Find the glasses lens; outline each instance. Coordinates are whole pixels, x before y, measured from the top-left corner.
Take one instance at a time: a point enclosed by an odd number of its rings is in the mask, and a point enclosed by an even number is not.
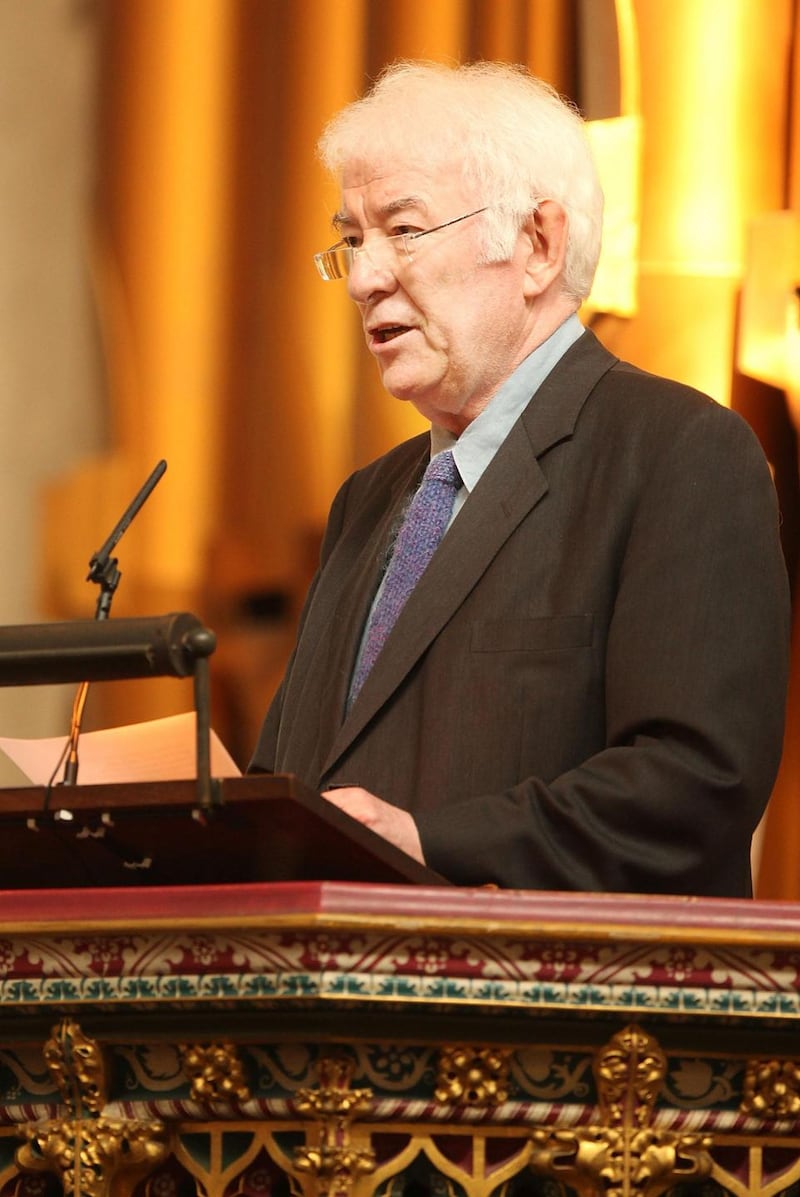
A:
[[[352,255],[350,248],[346,246],[336,246],[315,255],[314,259],[321,278],[326,281],[332,281],[346,277],[349,272]]]

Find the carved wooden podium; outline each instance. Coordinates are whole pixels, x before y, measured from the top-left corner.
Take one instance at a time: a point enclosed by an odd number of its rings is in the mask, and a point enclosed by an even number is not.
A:
[[[290,778],[252,777],[199,788],[193,783],[7,790],[0,798],[0,1197],[229,1197],[690,1197],[797,1197],[800,1192],[800,909],[776,903],[458,889],[416,864]],[[150,668],[151,625],[139,651],[141,624],[113,652],[131,651]],[[164,625],[165,652],[184,669],[184,635],[176,642],[174,621]]]
[[[520,893],[413,883],[410,871],[402,881],[280,880],[204,884],[14,889],[0,893],[0,1192],[6,1197],[48,1197],[61,1191],[86,1197],[149,1197],[370,1196],[553,1197],[557,1195],[795,1197],[800,1183],[800,910],[781,904],[603,895]],[[344,846],[345,822],[314,823],[313,798],[292,823],[304,839],[324,825],[326,844],[315,859],[338,870],[366,858],[370,839]],[[292,867],[285,829],[265,848],[239,859]],[[112,810],[113,831],[123,827],[127,796],[104,793],[94,812]],[[270,831],[261,811],[237,827],[246,837]],[[263,803],[281,821],[286,792]],[[232,790],[252,795],[268,779],[250,779]],[[211,862],[223,852],[211,817]]]

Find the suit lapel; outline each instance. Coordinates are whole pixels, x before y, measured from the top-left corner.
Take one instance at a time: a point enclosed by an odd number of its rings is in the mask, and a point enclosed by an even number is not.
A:
[[[617,361],[589,334],[584,334],[545,380],[463,506],[401,614],[376,663],[334,740],[324,768],[327,773],[375,714],[391,696],[480,579],[515,529],[547,492],[547,481],[537,458],[559,440],[571,436],[579,413],[596,380]],[[361,574],[351,601],[350,618],[343,641],[351,664],[376,583],[376,569]],[[338,689],[336,710],[343,710],[347,681]],[[381,531],[387,537],[391,519]]]
[[[408,468],[402,469],[381,498],[379,507],[369,504],[349,530],[345,542],[336,549],[336,559],[329,562],[328,577],[335,571],[337,594],[331,619],[326,628],[326,686],[322,695],[321,712],[329,712],[336,726],[331,728],[332,739],[345,711],[351,673],[367,616],[385,566],[385,557],[394,527],[408,495],[418,483],[429,459],[429,436],[418,437],[419,452],[412,452]]]

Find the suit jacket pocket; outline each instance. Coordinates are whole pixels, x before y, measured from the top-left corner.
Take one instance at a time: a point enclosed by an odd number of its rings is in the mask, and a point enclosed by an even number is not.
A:
[[[472,625],[471,646],[472,652],[554,652],[592,646],[593,617],[590,613],[573,615],[538,617],[529,619],[484,621]]]

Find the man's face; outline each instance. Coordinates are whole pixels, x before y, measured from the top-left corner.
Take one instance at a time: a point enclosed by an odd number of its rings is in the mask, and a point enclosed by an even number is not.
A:
[[[427,170],[389,163],[353,163],[343,174],[342,208],[337,221],[342,237],[367,251],[356,255],[348,281],[349,293],[360,309],[367,345],[377,361],[385,388],[397,398],[410,401],[429,420],[457,434],[483,409],[506,378],[537,344],[531,303],[524,286],[530,239],[520,235],[511,261],[481,264],[482,214],[477,214],[411,244],[412,258],[385,241],[385,237],[428,229],[482,208],[484,198],[467,188],[456,170],[439,166]]]

